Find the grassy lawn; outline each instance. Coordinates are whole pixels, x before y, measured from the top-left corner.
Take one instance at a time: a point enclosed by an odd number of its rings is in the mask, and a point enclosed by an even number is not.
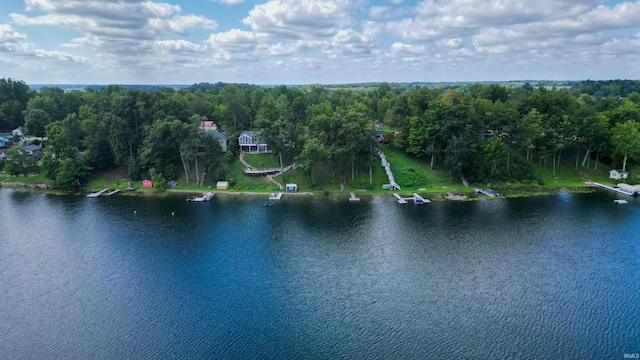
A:
[[[0,177],[0,181],[11,183],[44,183],[49,184],[53,182],[43,175],[39,174],[37,175],[23,176],[19,176],[11,177],[13,176]]]
[[[256,168],[279,168],[280,164],[278,155],[274,153],[265,153],[263,154],[245,154],[244,158],[247,163]],[[289,164],[285,163],[283,164],[285,167]]]
[[[388,146],[382,148],[384,154],[391,165],[391,169],[394,175],[395,181],[402,187],[403,191],[415,191],[418,189],[427,189],[422,191],[430,192],[467,191],[473,192],[473,189],[469,188],[465,189],[459,181],[454,182],[449,175],[449,171],[436,167],[432,170],[429,170],[429,161],[426,159],[418,159],[407,154],[402,149],[392,146]]]

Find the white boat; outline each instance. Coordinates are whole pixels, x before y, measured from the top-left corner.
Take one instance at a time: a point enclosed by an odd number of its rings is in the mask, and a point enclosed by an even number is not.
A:
[[[628,201],[623,199],[618,199],[613,201],[615,202],[613,203],[620,204],[628,204]]]
[[[212,192],[206,192],[208,193],[204,193],[202,197],[194,196],[186,199],[186,200],[192,202],[204,202],[209,201],[213,198],[215,194]]]

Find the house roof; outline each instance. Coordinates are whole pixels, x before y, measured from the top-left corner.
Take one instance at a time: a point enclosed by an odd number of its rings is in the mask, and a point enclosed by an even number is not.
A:
[[[10,140],[13,138],[13,135],[8,133],[0,133],[0,137],[2,137],[6,138]]]
[[[228,140],[226,133],[216,132],[212,132],[214,133],[211,133],[214,138],[222,138],[220,139]]]
[[[43,149],[42,147],[38,145],[35,145],[31,144],[33,145],[28,145],[24,147],[25,150],[34,151],[42,150]]]
[[[242,131],[239,136],[241,137],[242,136],[246,136],[244,135],[251,137],[253,137],[253,132],[251,131]]]
[[[622,174],[622,173],[626,172],[621,169],[613,169],[609,171],[612,172],[614,171]]]

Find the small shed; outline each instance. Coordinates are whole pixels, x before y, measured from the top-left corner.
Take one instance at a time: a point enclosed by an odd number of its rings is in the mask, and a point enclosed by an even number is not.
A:
[[[153,186],[153,184],[151,180],[146,179],[144,180],[143,181],[143,187],[146,188],[152,188]]]
[[[286,184],[285,188],[286,192],[297,192],[297,184]]]
[[[614,170],[610,170],[610,179],[618,180],[621,179],[626,179],[628,175],[628,172],[624,172],[623,170],[619,169],[612,169]]]
[[[229,188],[229,182],[227,181],[218,181],[216,184],[216,188],[220,190],[225,190]]]

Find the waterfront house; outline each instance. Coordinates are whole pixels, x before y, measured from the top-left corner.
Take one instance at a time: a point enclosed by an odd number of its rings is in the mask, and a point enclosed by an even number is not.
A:
[[[260,153],[268,151],[266,143],[260,142],[259,137],[259,132],[255,133],[251,131],[243,131],[238,138],[240,150],[241,151],[253,153]]]
[[[201,121],[200,124],[200,129],[204,132],[210,132],[217,131],[217,125],[212,121]]]
[[[624,172],[623,170],[619,169],[612,169],[614,170],[610,170],[610,179],[618,180],[622,179],[626,179],[628,175],[628,172]]]
[[[6,158],[6,153],[8,149],[4,148],[0,148],[0,161],[4,161]]]
[[[20,137],[24,136],[24,128],[22,127],[18,127],[12,131],[13,136],[15,137],[19,136]]]
[[[43,149],[40,145],[28,145],[24,147],[28,157],[32,157],[37,160],[41,159],[43,155]]]
[[[0,133],[0,148],[5,147],[7,147],[13,144],[12,139],[13,141],[13,137],[11,134],[5,133]]]
[[[215,131],[217,132],[211,132],[207,134],[209,134],[219,141],[221,147],[223,152],[227,151],[228,142],[228,138],[226,134],[226,133]]]

